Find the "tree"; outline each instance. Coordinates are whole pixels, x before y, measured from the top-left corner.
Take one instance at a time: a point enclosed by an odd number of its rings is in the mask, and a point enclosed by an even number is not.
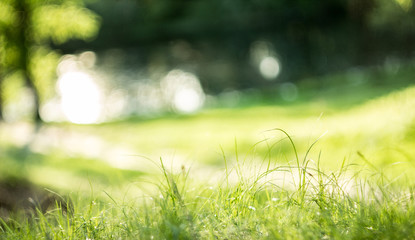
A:
[[[4,90],[7,84],[12,81],[21,81],[30,90],[33,100],[34,108],[33,119],[37,122],[42,121],[39,112],[40,104],[47,96],[47,91],[51,89],[50,84],[54,72],[53,63],[57,62],[59,54],[50,48],[51,43],[56,44],[61,44],[70,39],[77,38],[85,40],[91,39],[98,31],[100,22],[99,17],[91,11],[84,8],[82,0],[1,0],[0,5],[0,117],[3,118],[3,111],[5,92]],[[47,66],[39,63],[48,63]]]

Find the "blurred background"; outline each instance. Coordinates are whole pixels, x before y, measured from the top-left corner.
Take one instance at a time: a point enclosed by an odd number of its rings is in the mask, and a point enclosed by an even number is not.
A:
[[[394,71],[404,62],[412,61],[414,56],[415,16],[411,0],[335,0],[312,3],[305,1],[283,1],[261,0],[255,1],[223,0],[174,1],[170,0],[148,1],[143,0],[63,1],[18,1],[6,0],[1,2],[1,87],[2,91],[1,110],[4,120],[10,122],[33,117],[33,112],[39,107],[39,119],[47,122],[68,121],[75,123],[96,123],[136,116],[157,116],[168,113],[192,113],[204,107],[232,107],[255,100],[261,103],[291,102],[302,96],[297,85],[303,80],[351,69],[358,73],[362,67],[386,66]],[[254,98],[244,103],[245,92]],[[357,84],[366,79],[358,78],[350,80]]]
[[[207,163],[202,167],[223,165],[223,154],[235,151],[236,147],[247,150],[258,141],[270,136],[263,131],[278,127],[288,130],[304,148],[324,132],[329,133],[322,147],[327,154],[327,163],[336,163],[362,149],[374,157],[379,165],[388,164],[402,158],[413,159],[414,134],[413,91],[415,68],[415,8],[412,0],[324,0],[316,2],[301,0],[192,0],[1,0],[0,5],[0,100],[2,167],[4,176],[25,177],[33,182],[70,189],[73,178],[83,182],[88,174],[106,182],[118,175],[121,179],[142,174],[149,168],[139,156],[155,159],[161,156],[176,163]],[[398,142],[405,151],[383,150]],[[276,155],[289,152],[287,145],[282,144]],[[272,144],[257,151],[266,154]]]

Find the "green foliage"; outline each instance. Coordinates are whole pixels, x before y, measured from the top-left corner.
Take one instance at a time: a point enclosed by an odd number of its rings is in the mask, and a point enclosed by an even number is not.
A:
[[[44,101],[54,96],[55,92],[55,87],[56,69],[59,59],[60,55],[58,52],[51,50],[46,47],[37,47],[33,49],[32,56],[32,60],[29,67],[32,69],[33,79],[34,77],[34,83],[39,90],[40,88],[40,97],[42,101]]]
[[[21,77],[19,72],[13,72],[15,73],[9,75],[3,79],[2,80],[2,85],[1,92],[2,96],[1,97],[6,100],[5,101],[6,103],[15,101],[19,95],[19,91],[23,90],[24,84]]]
[[[377,29],[382,28],[388,30],[393,30],[397,34],[402,34],[409,33],[413,31],[412,27],[415,20],[415,16],[413,11],[413,7],[412,0],[395,0],[393,1],[377,0],[377,5],[376,14],[371,15],[370,23],[373,27]],[[395,29],[389,29],[393,27]]]
[[[0,2],[0,81],[17,72],[21,72],[21,78],[25,80],[25,85],[33,90],[35,97],[35,106],[38,107],[38,97],[41,101],[50,97],[54,89],[53,84],[56,66],[59,57],[58,53],[50,49],[51,40],[56,44],[61,44],[71,39],[78,38],[85,40],[89,40],[96,35],[99,28],[100,21],[97,15],[83,7],[83,1],[74,0],[66,1],[11,0]],[[7,81],[0,83],[0,91],[7,87]],[[9,93],[2,93],[2,97],[8,97]]]
[[[52,39],[55,44],[61,44],[71,39],[76,38],[86,40],[90,39],[97,34],[99,27],[99,17],[89,10],[83,8],[76,3],[80,1],[64,1],[64,3],[59,5],[46,5],[40,6],[33,11],[33,24],[34,38],[39,42],[50,39]]]
[[[3,1],[1,2],[0,3],[0,30],[4,31],[7,27],[8,26],[12,25],[16,20],[17,18],[16,13],[12,10],[15,10],[13,8],[10,4],[11,1]]]

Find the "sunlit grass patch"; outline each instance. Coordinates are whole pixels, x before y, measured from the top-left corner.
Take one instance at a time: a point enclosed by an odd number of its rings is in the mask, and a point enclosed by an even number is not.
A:
[[[297,153],[298,146],[287,132],[276,129],[284,135],[283,141],[288,141],[292,151],[296,158],[283,164],[272,162],[267,158],[263,158],[263,166],[252,171],[245,166],[256,163],[247,158],[255,154],[253,146],[246,155],[240,154],[236,142],[234,152],[230,155],[222,154],[225,168],[220,178],[208,184],[206,180],[198,178],[199,172],[183,166],[175,169],[170,169],[161,158],[157,164],[160,171],[158,175],[135,183],[138,188],[131,192],[132,195],[120,195],[116,192],[91,185],[90,193],[86,195],[78,193],[72,194],[72,206],[70,212],[60,211],[61,206],[57,205],[57,210],[45,212],[37,211],[30,217],[23,217],[1,222],[0,230],[5,238],[33,239],[42,238],[108,239],[119,238],[150,239],[302,239],[355,239],[366,238],[377,239],[404,238],[415,234],[414,184],[410,181],[400,185],[397,181],[386,176],[374,166],[358,166],[345,161],[334,171],[324,171],[320,169],[320,158],[315,163],[308,159],[308,153],[315,151],[312,144],[307,147],[306,154]],[[275,179],[281,173],[285,174],[288,180],[281,182]],[[153,186],[146,190],[145,185]],[[236,179],[231,178],[234,173]]]
[[[132,151],[132,155],[141,155],[155,159],[161,156],[168,162],[174,162],[178,165],[194,163],[209,167],[223,165],[222,156],[219,145],[227,152],[233,152],[234,143],[232,139],[236,138],[241,149],[248,149],[257,142],[271,135],[265,131],[277,127],[287,130],[300,146],[306,146],[322,134],[327,132],[317,147],[323,149],[323,160],[322,167],[327,168],[335,168],[345,157],[350,160],[360,161],[356,153],[359,151],[376,160],[373,164],[385,166],[397,162],[410,162],[413,151],[414,142],[411,137],[413,132],[415,91],[412,86],[363,103],[359,105],[353,105],[346,109],[334,110],[330,107],[318,104],[319,100],[299,103],[291,106],[263,106],[235,109],[221,109],[211,110],[187,117],[169,117],[143,121],[130,121],[94,126],[70,127],[74,130],[99,136],[115,145],[125,146]],[[286,144],[282,142],[274,151],[285,154],[287,159],[293,158]],[[266,155],[267,148],[258,146],[256,150]],[[139,162],[139,158],[129,157],[130,160]],[[307,149],[299,147],[298,151],[302,153]],[[318,157],[312,154],[312,160]]]
[[[193,115],[181,116],[173,115],[152,119],[135,119],[91,126],[76,126],[64,124],[50,124],[43,127],[34,141],[20,144],[10,127],[1,129],[0,176],[21,177],[72,196],[73,212],[55,210],[14,216],[0,224],[0,238],[33,239],[43,238],[66,239],[200,239],[393,239],[411,238],[415,233],[414,183],[415,129],[415,86],[392,90],[385,85],[385,89],[371,89],[370,82],[356,84],[352,81],[344,83],[348,90],[341,94],[339,88],[325,91],[308,92],[311,96],[321,94],[321,98],[305,98],[288,104],[252,106],[228,109],[211,109]],[[50,141],[50,135],[44,133],[56,133],[55,138],[60,144]],[[355,90],[360,88],[352,103],[348,102]]]
[[[98,159],[93,159],[80,156],[69,156],[63,152],[57,151],[47,154],[32,152],[29,147],[18,147],[1,143],[2,152],[0,154],[1,159],[0,166],[0,181],[11,177],[31,182],[42,186],[65,191],[88,190],[91,181],[98,186],[104,185],[114,187],[119,187],[127,183],[129,183],[142,176],[144,173],[140,171],[115,168],[109,164]]]

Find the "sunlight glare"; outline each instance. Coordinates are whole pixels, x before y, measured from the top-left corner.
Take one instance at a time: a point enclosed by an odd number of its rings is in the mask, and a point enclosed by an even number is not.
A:
[[[80,124],[86,124],[97,123],[100,117],[102,108],[100,92],[97,86],[88,74],[81,72],[67,72],[60,77],[58,81],[58,88],[61,95],[61,107],[64,114],[70,122]]]
[[[188,113],[196,111],[201,105],[201,99],[199,95],[196,90],[189,88],[179,89],[175,94],[174,99],[174,105],[177,110]]]

